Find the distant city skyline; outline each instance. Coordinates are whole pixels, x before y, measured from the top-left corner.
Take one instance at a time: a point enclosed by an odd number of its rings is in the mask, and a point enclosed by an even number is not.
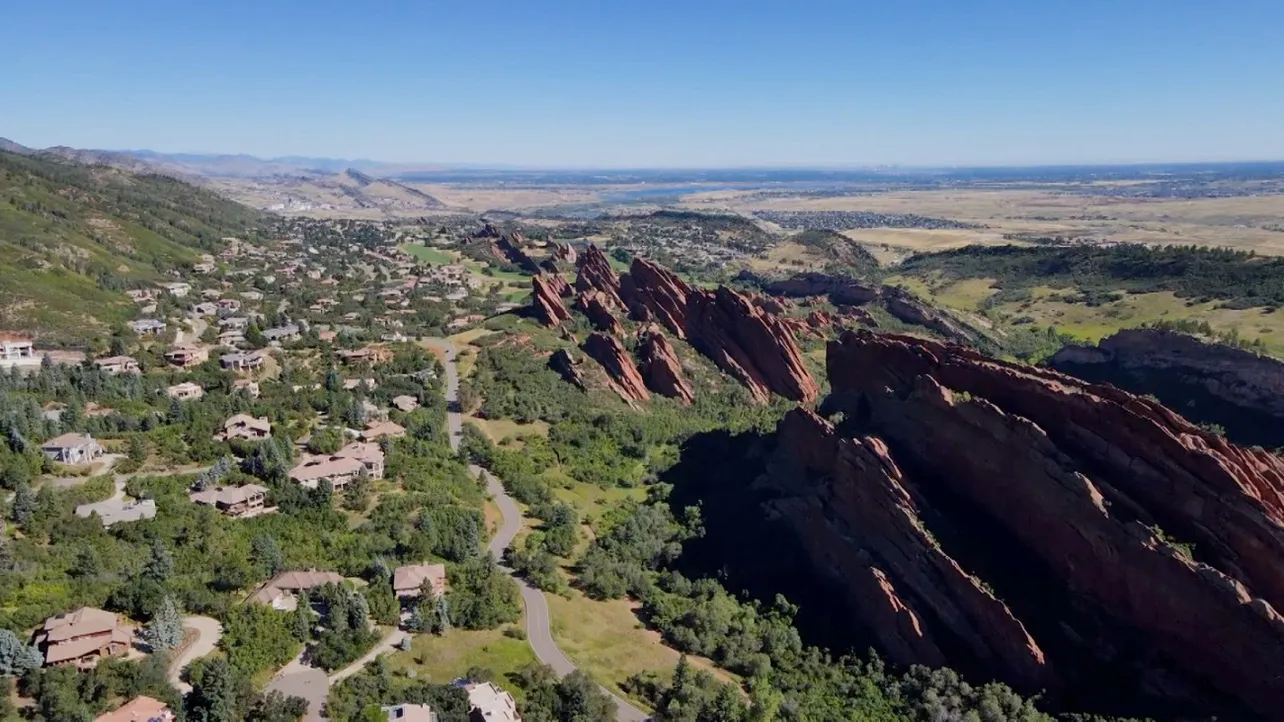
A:
[[[1086,0],[1076,3],[924,0],[881,4],[821,0],[612,3],[443,0],[424,4],[277,1],[173,4],[159,0],[112,4],[75,0],[52,0],[9,7],[0,35],[0,136],[25,145],[275,157],[299,156],[460,167],[533,169],[981,167],[1284,160],[1284,97],[1276,92],[1284,51],[1275,34],[1284,24],[1284,4],[1262,0],[1215,4],[1189,0]]]

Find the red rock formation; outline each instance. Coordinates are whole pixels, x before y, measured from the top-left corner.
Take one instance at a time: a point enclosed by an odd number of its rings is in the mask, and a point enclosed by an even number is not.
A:
[[[570,317],[570,313],[561,302],[562,292],[568,290],[565,280],[558,276],[550,274],[541,273],[532,277],[532,299],[531,312],[544,326],[555,327]]]
[[[793,297],[828,296],[834,304],[853,305],[863,305],[879,298],[883,287],[873,286],[866,286],[847,276],[811,272],[796,275],[788,279],[773,282],[767,285],[766,290],[773,295]]]
[[[645,401],[649,399],[649,394],[642,376],[628,351],[617,337],[602,333],[591,333],[582,345],[583,350],[603,367],[611,380],[612,388],[625,399],[631,401]]]
[[[621,324],[610,311],[606,295],[601,291],[589,290],[582,293],[576,301],[575,308],[585,315],[597,329],[616,335],[622,334],[624,330]]]
[[[607,303],[621,309],[628,308],[620,296],[620,281],[603,252],[594,243],[590,245],[579,260],[579,268],[574,288],[581,293],[593,290],[603,293]]]
[[[540,266],[521,248],[524,242],[524,237],[519,233],[515,232],[510,236],[501,236],[493,244],[493,253],[499,260],[514,264],[526,272],[534,275],[541,272]]]
[[[644,321],[656,320],[681,340],[686,338],[686,320],[688,296],[693,291],[682,279],[667,269],[644,259],[634,258],[629,273],[620,278],[620,291],[621,297],[635,320]]]
[[[1276,610],[1284,587],[1284,461],[1269,452],[1242,449],[1203,432],[1160,405],[1107,386],[1089,385],[1058,373],[996,361],[959,346],[901,336],[879,336],[861,330],[830,343],[827,366],[834,393],[826,403],[877,432],[894,451],[896,461],[924,490],[941,489],[979,509],[986,517],[971,522],[1000,530],[1041,566],[1028,573],[1046,575],[1045,583],[1062,584],[1077,613],[1094,615],[1106,627],[1127,629],[1128,644],[1199,685],[1208,684],[1266,717],[1278,718],[1284,682],[1277,672],[1284,655],[1284,620]],[[1157,524],[1179,540],[1194,542],[1199,564],[1141,524]],[[904,581],[890,569],[883,569],[898,590]],[[1042,610],[1028,606],[1016,613],[1041,614]],[[1074,635],[1092,634],[1082,627]]]
[[[819,394],[818,388],[802,359],[792,332],[779,318],[760,309],[742,295],[726,287],[721,287],[714,291],[688,292],[689,296],[683,315],[688,340],[696,349],[709,358],[721,369],[744,383],[756,400],[765,401],[772,392],[794,401],[811,402]]]
[[[806,410],[796,408],[781,421],[779,441],[805,468],[776,469],[775,479],[783,495],[771,503],[796,529],[814,563],[844,587],[860,618],[890,657],[900,664],[944,664],[946,657],[922,620],[926,616],[947,629],[971,651],[972,655],[1009,681],[1025,689],[1040,689],[1056,683],[1043,653],[1013,613],[939,546],[919,517],[918,491],[899,469],[883,441],[873,437],[839,438],[830,424]],[[810,472],[813,476],[808,484],[799,483]]]
[[[576,263],[578,255],[574,247],[569,244],[560,244],[554,241],[550,241],[551,253],[551,258],[556,261],[572,264]]]
[[[578,367],[578,362],[567,349],[559,349],[549,357],[549,367],[555,371],[566,381],[574,385],[581,390],[585,390],[586,385]]]
[[[685,405],[694,402],[694,393],[684,376],[681,364],[673,348],[657,328],[651,328],[642,333],[639,348],[642,372],[647,386],[653,391],[667,397],[680,399]]]

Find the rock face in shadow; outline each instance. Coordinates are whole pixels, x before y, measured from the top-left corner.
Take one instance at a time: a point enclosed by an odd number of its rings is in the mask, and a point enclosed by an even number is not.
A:
[[[559,374],[564,380],[582,390],[586,390],[586,385],[578,366],[578,362],[567,349],[559,349],[550,356],[548,364],[550,368]]]
[[[693,347],[712,360],[720,369],[741,381],[757,401],[766,401],[773,392],[794,401],[809,402],[817,397],[819,389],[803,361],[792,331],[780,318],[761,309],[744,296],[726,287],[720,287],[715,291],[690,292],[687,300],[686,317],[687,339]]]
[[[603,294],[606,303],[621,309],[628,308],[620,296],[620,281],[603,252],[594,244],[590,244],[579,259],[579,267],[574,289],[581,293],[597,291]]]
[[[589,290],[580,294],[575,303],[575,308],[585,315],[597,329],[617,336],[623,334],[623,327],[608,307],[607,297],[603,292],[595,290]]]
[[[864,285],[849,277],[840,275],[815,272],[810,272],[795,275],[789,278],[768,283],[763,288],[769,294],[786,297],[804,297],[827,296],[835,305],[863,305],[880,298],[882,287]]]
[[[622,397],[629,401],[640,402],[649,400],[649,394],[645,382],[632,357],[617,337],[596,331],[588,336],[582,346],[585,353],[601,365],[610,379],[612,388]]]
[[[1111,686],[1130,703],[1167,714],[1280,717],[1284,690],[1284,620],[1277,611],[1284,602],[1284,460],[1268,452],[1242,448],[1201,430],[1158,403],[1108,386],[1089,384],[1056,372],[997,361],[960,345],[856,330],[829,343],[827,365],[832,392],[821,409],[845,415],[840,428],[801,410],[782,421],[773,468],[757,483],[775,494],[770,504],[799,537],[816,571],[839,583],[858,620],[897,662],[939,662],[986,671],[1023,689],[1077,696]]]
[[[681,400],[685,404],[691,404],[695,398],[695,394],[686,379],[676,352],[657,327],[643,331],[638,352],[641,360],[641,368],[647,387],[660,395]]]
[[[532,277],[532,291],[531,314],[544,325],[550,327],[558,327],[561,322],[570,318],[570,313],[562,303],[561,298],[569,292],[568,284],[560,276],[544,273],[539,273]]]
[[[1131,329],[1118,332],[1102,340],[1096,347],[1068,346],[1049,359],[1048,366],[1088,381],[1107,382],[1134,393],[1152,395],[1192,420],[1220,425],[1234,442],[1277,448],[1284,445],[1284,362],[1232,346],[1173,331],[1154,329]]]
[[[509,236],[500,236],[493,244],[495,256],[501,260],[514,264],[527,273],[535,275],[541,273],[541,268],[522,248],[524,237],[519,233],[515,232]]]

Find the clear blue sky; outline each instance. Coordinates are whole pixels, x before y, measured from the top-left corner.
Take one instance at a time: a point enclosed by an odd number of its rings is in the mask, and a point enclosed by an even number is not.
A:
[[[0,135],[28,145],[368,158],[392,161],[594,167],[905,164],[1019,164],[1284,158],[1284,3],[1279,0],[850,0],[736,0],[308,0],[14,0],[0,14]]]

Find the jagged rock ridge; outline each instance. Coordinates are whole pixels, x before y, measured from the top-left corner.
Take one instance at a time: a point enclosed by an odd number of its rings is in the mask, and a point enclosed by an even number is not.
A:
[[[649,394],[644,380],[631,355],[617,337],[596,331],[588,336],[582,346],[586,354],[601,364],[611,380],[613,389],[625,400],[639,402],[649,400]]]
[[[640,337],[639,352],[643,376],[649,389],[666,397],[679,399],[685,404],[692,404],[696,395],[686,379],[676,352],[658,328],[652,327],[644,330]]]
[[[978,667],[1023,689],[1077,697],[1110,684],[1169,713],[1241,715],[1247,711],[1278,720],[1284,692],[1284,618],[1276,611],[1284,601],[1284,461],[1269,452],[1238,447],[1201,430],[1157,403],[1107,386],[1088,384],[1052,371],[998,362],[962,346],[859,330],[829,344],[827,366],[833,392],[822,408],[846,416],[840,428],[800,410],[781,423],[776,464],[757,484],[773,493],[772,507],[794,529],[815,570],[839,583],[862,625],[895,661]],[[1194,543],[1194,556],[1166,539]]]

